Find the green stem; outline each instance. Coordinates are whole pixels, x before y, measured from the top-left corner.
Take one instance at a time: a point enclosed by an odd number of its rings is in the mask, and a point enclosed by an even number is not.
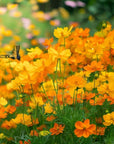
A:
[[[42,84],[41,86],[46,97],[47,99],[48,97],[45,90],[43,83]]]

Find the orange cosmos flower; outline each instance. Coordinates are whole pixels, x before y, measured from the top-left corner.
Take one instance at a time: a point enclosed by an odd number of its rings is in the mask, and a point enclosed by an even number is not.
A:
[[[91,93],[85,92],[84,97],[84,99],[88,100],[87,101],[94,97],[95,97],[95,93]]]
[[[59,26],[60,24],[60,20],[56,19],[54,20],[50,20],[50,25],[53,26]]]
[[[33,46],[38,45],[38,41],[36,39],[32,39],[31,42],[31,43]]]
[[[96,123],[101,124],[102,122],[102,118],[100,117],[98,118],[96,118]]]
[[[104,135],[106,127],[97,127],[94,133],[96,135]]]
[[[30,140],[26,141],[25,140],[24,143],[23,142],[21,139],[19,142],[19,144],[30,144],[31,144],[31,141]]]
[[[42,125],[38,127],[37,126],[37,130],[41,131],[46,128],[46,125]]]
[[[60,105],[63,105],[64,98],[63,98],[62,94],[58,94],[57,97],[57,99]]]
[[[93,105],[103,105],[103,104],[105,101],[105,97],[101,96],[97,96],[99,97],[95,97],[95,100],[91,99],[90,100],[90,104]]]
[[[71,95],[65,95],[65,103],[69,105],[72,105],[73,103],[73,99]]]
[[[92,134],[93,134],[96,128],[96,125],[92,124],[90,124],[90,120],[88,119],[87,118],[84,122],[78,121],[75,123],[76,130],[75,128],[74,133],[77,137],[82,137],[82,136],[86,138],[90,136]]]
[[[35,130],[31,130],[30,135],[31,136],[38,136],[38,132]]]
[[[1,107],[0,110],[0,119],[3,119],[7,117],[7,114],[4,107]]]
[[[49,116],[45,119],[48,121],[54,121],[52,120],[56,119],[56,117],[52,115],[50,116]]]
[[[103,69],[103,66],[99,60],[99,62],[95,61],[93,61],[92,60],[91,65],[88,65],[84,67],[84,69],[91,72],[100,71]]]
[[[9,104],[6,108],[6,112],[12,114],[16,111],[16,108],[14,106],[10,105]]]
[[[8,121],[6,120],[2,123],[1,128],[3,128],[9,130],[9,129],[16,128],[17,127],[16,123],[12,120]]]
[[[68,88],[74,87],[77,88],[75,87],[80,87],[81,88],[85,86],[86,82],[85,80],[81,75],[79,76],[75,74],[76,75],[73,75],[67,78],[65,84]]]
[[[18,106],[22,106],[23,105],[23,101],[22,98],[17,100],[16,101],[15,106],[18,107]]]
[[[44,43],[43,44],[44,46],[48,46],[47,49],[51,46],[51,44],[53,41],[53,37],[49,39],[45,39]]]
[[[110,105],[114,104],[114,97],[110,96],[109,97],[108,95],[107,100],[110,101]]]
[[[32,122],[29,126],[31,126],[39,124],[39,121],[37,117],[34,121],[34,118]]]
[[[62,134],[65,126],[60,125],[56,123],[55,123],[53,128],[50,129],[51,135],[59,135],[61,132]]]
[[[73,26],[74,29],[76,27],[80,25],[79,24],[78,22],[72,22],[71,21],[70,26]]]

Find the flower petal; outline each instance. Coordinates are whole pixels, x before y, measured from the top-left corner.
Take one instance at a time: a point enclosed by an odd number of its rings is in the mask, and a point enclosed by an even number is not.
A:
[[[80,121],[79,121],[75,123],[75,127],[78,129],[82,130],[84,128],[84,124]]]

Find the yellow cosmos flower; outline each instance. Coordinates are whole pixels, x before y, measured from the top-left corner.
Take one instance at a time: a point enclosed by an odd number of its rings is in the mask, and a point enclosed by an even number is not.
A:
[[[11,68],[15,68],[17,64],[17,62],[16,61],[12,61],[11,63],[10,61],[10,66]]]
[[[112,49],[114,49],[114,43],[112,43],[111,46]]]
[[[29,27],[30,30],[34,29],[35,27],[34,23],[33,25],[32,23]]]
[[[8,10],[10,10],[14,9],[18,7],[18,4],[13,4],[9,3],[7,6]]]
[[[20,113],[19,115],[18,113],[15,119],[11,119],[17,124],[21,124],[20,123],[27,126],[32,124],[31,117],[31,116],[26,114]]]
[[[13,35],[13,32],[11,30],[8,30],[4,31],[4,36],[7,36],[8,37]]]
[[[5,52],[10,51],[12,51],[12,46],[8,44],[5,44],[3,47],[3,48]]]
[[[48,54],[52,56],[53,59],[56,59],[67,60],[71,55],[70,49],[63,49],[63,50],[59,48],[58,50],[54,49],[55,48],[50,47],[48,51]]]
[[[95,19],[91,14],[88,18],[89,21],[94,21]]]
[[[18,41],[22,40],[21,39],[19,36],[15,35],[13,37],[14,40]]]
[[[61,15],[64,19],[68,19],[70,15],[69,13],[65,8],[61,7],[60,6],[59,11]]]
[[[32,10],[34,11],[38,11],[39,10],[39,6],[35,4],[35,5],[32,6]]]
[[[71,26],[69,29],[68,27],[60,28],[58,26],[58,28],[54,30],[54,35],[56,38],[60,38],[64,37],[64,38],[68,37],[71,33],[71,31],[73,27]]]
[[[43,106],[44,104],[42,97],[41,97],[33,96],[35,97],[31,97],[31,100],[29,104],[32,109],[36,108],[37,104],[39,106]]]
[[[34,5],[35,4],[38,2],[35,0],[30,0],[30,4]]]
[[[45,107],[44,105],[45,113],[52,113],[53,111],[53,107],[49,104],[51,103],[46,103]]]
[[[27,109],[27,111],[30,115],[33,111],[33,109]]]
[[[5,137],[4,133],[0,133],[0,139],[4,139],[6,136]]]
[[[27,49],[28,52],[28,56],[32,58],[37,57],[37,58],[44,52],[38,47],[34,47],[36,48]]]
[[[45,13],[43,11],[39,11],[35,13],[34,17],[35,17],[40,21],[45,21]]]
[[[4,36],[0,35],[0,41],[4,38],[2,37]]]
[[[45,3],[49,2],[49,0],[36,0],[40,3]]]
[[[106,126],[110,126],[112,123],[114,126],[114,112],[110,113],[109,113],[103,116],[103,118],[105,122],[102,123]]]
[[[34,30],[32,31],[33,35],[38,36],[40,33],[40,31],[38,30]]]
[[[21,17],[22,15],[23,14],[19,11],[15,11],[15,12],[11,14],[11,16],[16,17]]]
[[[41,131],[39,132],[39,136],[46,136],[50,134],[50,132],[46,130]]]
[[[0,26],[0,34],[3,34],[4,33],[6,29],[5,26],[1,25]]]
[[[3,106],[7,105],[8,102],[7,101],[5,98],[1,97],[0,100],[0,105],[4,105]]]
[[[54,88],[53,81],[51,80],[48,81],[43,83],[43,88],[44,86],[45,91],[49,91],[54,90]],[[55,83],[55,88],[57,88],[57,84],[55,82],[54,85]]]

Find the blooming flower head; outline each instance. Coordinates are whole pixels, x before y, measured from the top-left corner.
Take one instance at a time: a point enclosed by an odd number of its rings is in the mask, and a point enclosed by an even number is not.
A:
[[[73,27],[71,25],[70,30],[68,27],[60,28],[58,26],[58,28],[54,30],[54,35],[56,38],[60,38],[64,37],[64,38],[68,37],[71,33],[71,31]]]
[[[50,132],[46,130],[41,131],[39,132],[39,136],[46,136],[50,134]]]
[[[51,46],[48,50],[48,54],[54,59],[52,60],[58,59],[62,59],[60,60],[65,61],[71,56],[71,52],[70,49],[64,49],[64,47],[60,47],[58,46],[54,48],[52,47]],[[57,48],[57,49],[56,50],[56,48]]]
[[[106,127],[97,127],[94,133],[96,135],[104,135]]]
[[[49,2],[49,0],[36,0],[40,3],[45,3]]]
[[[59,8],[60,16],[61,14],[62,18],[67,19],[71,16],[70,15],[69,13],[65,8],[61,7]]]
[[[31,130],[30,135],[31,136],[38,136],[39,135],[37,131],[36,130]]]
[[[5,137],[4,133],[0,133],[0,139],[4,139],[6,136]]]
[[[7,114],[4,107],[1,107],[0,110],[0,119],[3,119],[7,117]]]
[[[11,119],[10,121],[5,120],[2,124],[1,127],[2,128],[9,130],[10,129],[18,127],[17,126],[15,122]]]
[[[46,103],[45,107],[44,105],[45,113],[52,113],[53,111],[53,107],[49,104],[51,103]]]
[[[59,26],[60,24],[60,20],[56,19],[54,20],[50,20],[50,25],[55,26]]]
[[[30,115],[19,113],[21,114],[17,114],[16,118],[12,120],[17,124],[21,124],[20,123],[27,126],[31,125],[32,121],[31,123],[31,116]]]
[[[8,103],[6,99],[2,97],[0,97],[0,105],[4,106],[8,104],[6,103]]]
[[[88,65],[84,67],[84,69],[91,72],[100,71],[103,69],[103,66],[99,60],[99,62],[95,61],[93,61],[92,60],[91,65]]]
[[[12,114],[16,111],[16,107],[12,106],[13,105],[8,105],[6,108],[6,112]]]
[[[50,116],[49,116],[45,119],[48,121],[54,121],[52,120],[56,119],[56,117],[52,115]]]
[[[88,119],[87,118],[84,122],[78,121],[75,123],[76,130],[75,128],[74,133],[77,137],[82,137],[82,136],[86,138],[90,136],[92,134],[93,134],[96,128],[96,125],[92,124],[90,124],[90,120]]]
[[[50,129],[51,135],[59,135],[61,132],[62,134],[65,126],[60,125],[56,123],[55,123],[53,128]]]
[[[29,140],[23,142],[21,139],[19,142],[19,144],[31,144],[31,141]]]
[[[110,113],[109,113],[103,116],[103,118],[105,122],[102,123],[106,126],[110,126],[112,123],[114,126],[114,112]]]
[[[17,9],[18,5],[19,4],[13,4],[9,3],[7,6],[8,10],[10,10]]]

